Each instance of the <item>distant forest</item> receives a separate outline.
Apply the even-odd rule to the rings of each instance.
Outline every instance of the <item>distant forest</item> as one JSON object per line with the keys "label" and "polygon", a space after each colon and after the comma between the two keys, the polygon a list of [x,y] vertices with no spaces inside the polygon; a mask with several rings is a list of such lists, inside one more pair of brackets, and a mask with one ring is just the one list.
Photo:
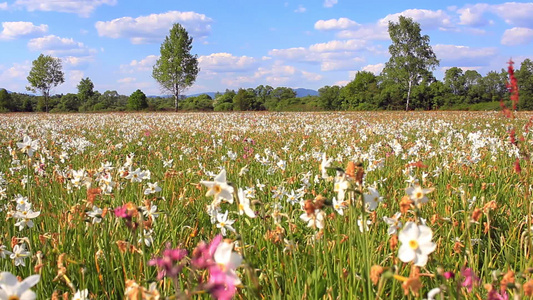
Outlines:
{"label": "distant forest", "polygon": [[[407,92],[406,86],[362,70],[356,74],[354,79],[345,86],[326,86],[319,89],[317,96],[296,97],[296,93],[292,88],[282,87],[260,86],[253,88],[234,90],[227,90],[212,97],[206,94],[180,99],[179,109],[183,111],[314,111],[337,110],[401,110],[405,108]],[[430,75],[421,79],[418,85],[414,86],[411,92],[410,110],[498,110],[500,101],[508,101],[507,81],[508,75],[506,70],[492,71],[483,76],[474,70],[464,71],[456,66],[446,70],[443,80],[438,80]],[[169,97],[148,97],[139,89],[131,95],[121,95],[115,91],[106,91],[102,93],[94,90],[94,85],[88,77],[80,81],[77,94],[71,93],[51,96],[48,104],[51,112],[93,112],[139,110],[161,111],[173,110],[173,99]],[[12,93],[0,88],[0,112],[34,112],[45,111],[43,97],[20,93]],[[526,58],[515,71],[519,87],[519,110],[533,110],[533,62]]]}

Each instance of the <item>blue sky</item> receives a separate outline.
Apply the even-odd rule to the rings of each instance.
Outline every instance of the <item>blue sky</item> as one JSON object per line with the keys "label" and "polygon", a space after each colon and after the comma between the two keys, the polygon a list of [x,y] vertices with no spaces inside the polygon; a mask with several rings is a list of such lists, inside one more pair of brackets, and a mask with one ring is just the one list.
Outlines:
{"label": "blue sky", "polygon": [[194,38],[192,53],[198,55],[201,70],[195,84],[185,94],[267,85],[317,89],[326,85],[344,85],[354,78],[357,71],[366,70],[378,74],[389,57],[387,49],[390,43],[387,31],[388,21],[396,21],[399,15],[411,17],[421,24],[423,34],[429,35],[433,49],[441,63],[434,75],[441,79],[446,69],[454,66],[476,70],[484,75],[489,71],[503,69],[511,56],[518,64],[526,58],[533,58],[533,2],[406,1],[302,0],[297,1],[257,0],[133,1],[115,0],[20,0],[3,2],[0,0],[0,48],[0,86],[12,91],[25,92],[31,62],[42,53],[62,59],[66,82],[55,88],[52,93],[76,93],[78,84],[82,78],[90,77],[98,91],[115,90],[127,96],[138,88],[150,95],[161,94],[159,86],[151,77],[152,66],[158,58],[160,45],[174,23],[181,23]]}

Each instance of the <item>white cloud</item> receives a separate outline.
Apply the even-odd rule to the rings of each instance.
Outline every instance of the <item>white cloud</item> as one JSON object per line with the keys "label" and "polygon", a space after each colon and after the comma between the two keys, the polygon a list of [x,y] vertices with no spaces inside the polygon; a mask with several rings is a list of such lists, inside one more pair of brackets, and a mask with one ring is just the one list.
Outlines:
{"label": "white cloud", "polygon": [[325,0],[323,4],[324,7],[328,8],[332,7],[338,3],[338,0]]}
{"label": "white cloud", "polygon": [[385,63],[379,63],[377,64],[372,64],[365,66],[361,68],[361,71],[367,71],[372,73],[376,75],[379,75],[385,66]]}
{"label": "white cloud", "polygon": [[411,18],[415,21],[418,22],[423,30],[438,29],[442,30],[446,30],[454,26],[453,25],[450,16],[442,10],[432,11],[434,10],[420,9],[409,9],[400,13],[392,14],[388,15],[382,19],[378,21],[378,26],[388,29],[388,25],[389,21],[398,22],[398,21],[400,15]]}
{"label": "white cloud", "polygon": [[317,52],[324,52],[347,51],[355,51],[363,49],[366,45],[366,41],[362,40],[353,39],[349,40],[342,40],[344,41],[336,40],[330,41],[326,43],[320,43],[312,45],[309,48],[310,51]]}
{"label": "white cloud", "polygon": [[44,53],[48,55],[57,56],[73,56],[75,57],[92,55],[97,51],[89,48],[82,43],[74,41],[72,38],[63,38],[53,35],[49,35],[47,36],[33,39],[28,42],[28,48],[32,51],[39,51]]}
{"label": "white cloud", "polygon": [[11,67],[8,67],[0,69],[0,80],[2,87],[8,90],[17,92],[21,92],[26,91],[26,86],[28,83],[26,77],[27,77],[32,66],[30,61],[26,61],[21,63],[13,63]]}
{"label": "white cloud", "polygon": [[42,35],[48,31],[48,25],[42,24],[38,26],[35,25],[31,22],[2,22],[3,29],[0,33],[0,40],[6,40],[13,39],[21,37],[33,37]]}
{"label": "white cloud", "polygon": [[99,6],[104,5],[115,5],[117,2],[117,0],[63,0],[59,1],[45,0],[47,1],[39,0],[17,0],[12,6],[24,8],[29,11],[52,11],[68,13],[74,13],[79,15],[83,17],[89,17],[94,10]]}
{"label": "white cloud", "polygon": [[203,14],[191,12],[170,11],[165,13],[142,16],[136,18],[128,17],[124,17],[105,22],[101,21],[96,22],[95,26],[99,35],[116,39],[119,38],[129,38],[132,44],[161,43],[168,34],[174,23],[180,23],[194,38],[201,38],[207,36],[211,30],[212,19]]}
{"label": "white cloud", "polygon": [[340,19],[321,20],[317,21],[313,27],[317,30],[325,31],[332,30],[343,30],[355,27],[359,25],[358,23],[354,21],[347,18],[338,18]]}
{"label": "white cloud", "polygon": [[8,4],[7,2],[3,2],[1,3],[0,4],[0,10],[7,10],[8,8]]}
{"label": "white cloud", "polygon": [[501,44],[509,46],[520,45],[525,45],[531,43],[533,40],[533,29],[529,28],[519,27],[514,27],[514,28],[506,30],[503,35],[501,40]]}
{"label": "white cloud", "polygon": [[492,47],[480,48],[472,48],[468,46],[454,45],[448,45],[438,44],[433,47],[433,49],[436,55],[441,61],[441,66],[455,66],[460,65],[465,67],[484,66],[488,65],[490,59],[497,55],[497,48]]}
{"label": "white cloud", "polygon": [[62,64],[65,69],[75,69],[79,70],[81,69],[85,69],[89,67],[90,63],[94,61],[94,57],[92,56],[63,56],[65,57],[61,57]]}
{"label": "white cloud", "polygon": [[322,79],[324,77],[321,75],[316,73],[304,71],[301,71],[302,76],[307,80],[310,81],[318,81]]}
{"label": "white cloud", "polygon": [[491,5],[491,11],[500,17],[504,19],[506,23],[513,25],[524,27],[533,27],[533,2],[524,3],[510,2],[497,5]]}
{"label": "white cloud", "polygon": [[302,13],[306,12],[306,8],[302,5],[299,5],[297,9],[293,11],[297,13]]}
{"label": "white cloud", "polygon": [[72,92],[73,91],[77,91],[77,86],[84,77],[84,72],[80,70],[71,70],[65,74],[65,81],[63,85],[57,87],[57,89],[59,89],[62,91],[67,90]]}
{"label": "white cloud", "polygon": [[340,80],[342,81],[338,81],[333,84],[334,85],[341,87],[345,86],[349,83],[351,82],[348,80]]}
{"label": "white cloud", "polygon": [[489,7],[489,5],[484,3],[479,3],[474,5],[465,7],[457,10],[460,20],[459,24],[463,25],[474,26],[474,27],[483,26],[489,24],[489,20],[484,17],[484,13]]}
{"label": "white cloud", "polygon": [[126,73],[149,72],[151,72],[151,71],[156,62],[159,58],[159,56],[155,55],[149,55],[144,58],[140,60],[133,60],[128,64],[120,65],[120,68],[121,72]]}
{"label": "white cloud", "polygon": [[117,82],[120,83],[128,84],[136,81],[136,78],[130,77],[127,77],[119,79],[118,78]]}
{"label": "white cloud", "polygon": [[200,56],[198,60],[201,71],[224,72],[234,72],[245,71],[249,70],[255,66],[257,61],[254,57],[242,56],[238,57],[233,55],[229,53],[215,53],[205,56]]}

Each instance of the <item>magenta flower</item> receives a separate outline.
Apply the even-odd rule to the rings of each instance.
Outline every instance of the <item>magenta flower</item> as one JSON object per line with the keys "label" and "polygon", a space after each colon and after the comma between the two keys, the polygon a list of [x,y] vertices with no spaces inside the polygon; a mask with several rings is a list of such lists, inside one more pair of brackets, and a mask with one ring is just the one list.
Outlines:
{"label": "magenta flower", "polygon": [[123,218],[132,218],[128,214],[126,206],[120,206],[116,208],[115,208],[114,212],[116,217]]}
{"label": "magenta flower", "polygon": [[210,244],[207,244],[202,240],[193,251],[192,256],[191,262],[193,266],[199,269],[204,269],[209,267],[214,264],[215,264],[214,257],[215,252],[222,239],[222,235],[217,235],[211,242]]}
{"label": "magenta flower", "polygon": [[505,290],[500,293],[495,289],[494,288],[488,293],[487,298],[489,300],[507,300],[510,298]]}
{"label": "magenta flower", "polygon": [[466,268],[461,271],[461,274],[464,278],[464,280],[461,285],[464,287],[466,287],[469,292],[471,292],[473,288],[473,286],[478,284],[479,280],[480,279],[476,276],[471,268]]}
{"label": "magenta flower", "polygon": [[169,244],[167,244],[167,248],[163,252],[163,256],[158,258],[154,258],[149,261],[149,265],[158,267],[158,274],[157,278],[160,280],[165,277],[176,278],[181,271],[185,264],[182,260],[186,257],[187,251],[179,248],[171,249]]}
{"label": "magenta flower", "polygon": [[456,275],[452,272],[450,271],[446,271],[448,272],[444,272],[443,276],[447,279],[453,279],[455,276]]}

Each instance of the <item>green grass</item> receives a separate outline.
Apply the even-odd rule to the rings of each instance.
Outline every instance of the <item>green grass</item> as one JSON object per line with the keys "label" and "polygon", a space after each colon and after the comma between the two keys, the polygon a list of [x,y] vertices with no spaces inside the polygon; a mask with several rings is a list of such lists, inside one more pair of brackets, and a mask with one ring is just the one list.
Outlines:
{"label": "green grass", "polygon": [[[237,204],[221,203],[222,212],[228,210],[236,233],[229,232],[225,238],[238,242],[235,248],[245,259],[237,272],[242,281],[235,299],[358,299],[426,298],[429,290],[440,287],[445,298],[486,298],[488,293],[483,285],[494,283],[497,289],[504,273],[513,270],[516,282],[521,285],[530,280],[531,255],[528,240],[529,164],[522,159],[520,175],[513,170],[515,148],[509,142],[507,128],[512,125],[521,134],[528,115],[509,120],[493,112],[432,112],[428,113],[362,112],[358,113],[240,113],[41,115],[0,115],[0,165],[6,196],[0,203],[3,208],[0,241],[11,252],[13,238],[23,238],[32,255],[25,259],[26,267],[16,267],[9,257],[0,259],[0,269],[24,278],[32,274],[41,274],[40,282],[33,289],[40,299],[49,299],[54,291],[73,294],[65,278],[78,290],[87,289],[94,299],[122,299],[127,278],[145,287],[155,281],[162,296],[171,297],[176,293],[171,279],[157,280],[157,269],[147,263],[152,257],[160,256],[166,245],[187,249],[191,254],[199,241],[211,241],[220,231],[210,220],[205,208],[214,199],[205,196],[207,189],[198,182],[211,179],[206,172],[218,173],[222,167],[235,189],[255,186],[258,181],[265,185],[263,192],[256,187],[254,207],[257,217],[253,219],[238,214]],[[323,152],[334,159],[333,167],[345,168],[349,161],[361,161],[366,171],[364,192],[377,181],[377,189],[384,200],[374,212],[365,210],[357,193],[353,193],[348,207],[341,216],[330,206],[324,206],[325,221],[324,229],[309,228],[299,217],[304,212],[299,205],[273,199],[273,188],[282,188],[288,192],[302,188],[303,178],[311,173],[302,200],[311,200],[320,194],[330,201],[335,195],[333,181],[320,178],[319,166]],[[422,287],[417,294],[404,295],[401,278],[412,276],[412,264],[398,260],[399,244],[393,249],[384,219],[400,211],[400,202],[408,186],[406,168],[421,162],[410,171],[423,187],[433,187],[428,203],[402,214],[401,222],[424,220],[432,231],[436,247],[425,266],[419,269]],[[110,195],[99,195],[89,200],[87,187],[66,189],[73,170],[86,169],[94,189],[98,186],[97,171],[106,161],[112,163],[111,177],[117,184]],[[150,201],[161,215],[151,224],[141,225],[141,216],[133,217],[140,227],[131,231],[112,211],[127,202],[139,207]],[[27,197],[40,216],[34,219],[35,227],[19,231],[8,212],[16,209],[13,199],[18,194]],[[151,179],[135,184],[118,175],[129,153],[134,153],[132,169],[151,170]],[[192,292],[198,287],[198,278],[207,279],[207,272],[197,272],[188,265],[179,277],[178,288]],[[16,147],[25,134],[40,141],[40,147],[30,159]],[[470,292],[462,285],[461,271],[470,267],[481,280]],[[94,205],[108,210],[101,223],[92,224],[86,214]],[[148,247],[138,241],[145,226],[153,228],[153,245]],[[379,284],[374,285],[370,279],[370,270],[375,264],[384,268]],[[157,181],[163,190],[153,195],[142,194],[148,183]],[[281,223],[275,223],[272,215],[276,201],[283,205]],[[373,221],[368,230],[360,231],[356,221],[360,216]],[[508,285],[509,295],[524,295],[523,287]],[[530,136],[518,143],[524,153],[529,153]],[[62,254],[66,273],[58,278],[58,260]],[[395,139],[401,145],[402,153],[394,153],[391,145]],[[40,160],[45,173],[35,173],[33,165]],[[257,154],[268,158],[269,164],[262,164],[253,157]],[[163,168],[163,160],[174,159],[172,168]],[[443,272],[454,272],[456,279],[444,279]],[[11,170],[15,159],[20,160],[21,170]],[[472,221],[472,212],[481,209],[480,219]],[[284,239],[298,246],[286,251]],[[118,241],[128,242],[126,251],[119,250]],[[286,161],[285,171],[276,166],[280,160]],[[228,150],[237,154],[235,161],[228,158]],[[25,174],[29,179],[25,187],[20,183]],[[69,158],[60,162],[62,152],[68,153]],[[240,170],[246,166],[250,170],[239,177]],[[495,209],[487,208],[491,200],[496,204]],[[436,169],[443,169],[438,176],[433,176]],[[207,293],[194,297],[209,298]]]}

